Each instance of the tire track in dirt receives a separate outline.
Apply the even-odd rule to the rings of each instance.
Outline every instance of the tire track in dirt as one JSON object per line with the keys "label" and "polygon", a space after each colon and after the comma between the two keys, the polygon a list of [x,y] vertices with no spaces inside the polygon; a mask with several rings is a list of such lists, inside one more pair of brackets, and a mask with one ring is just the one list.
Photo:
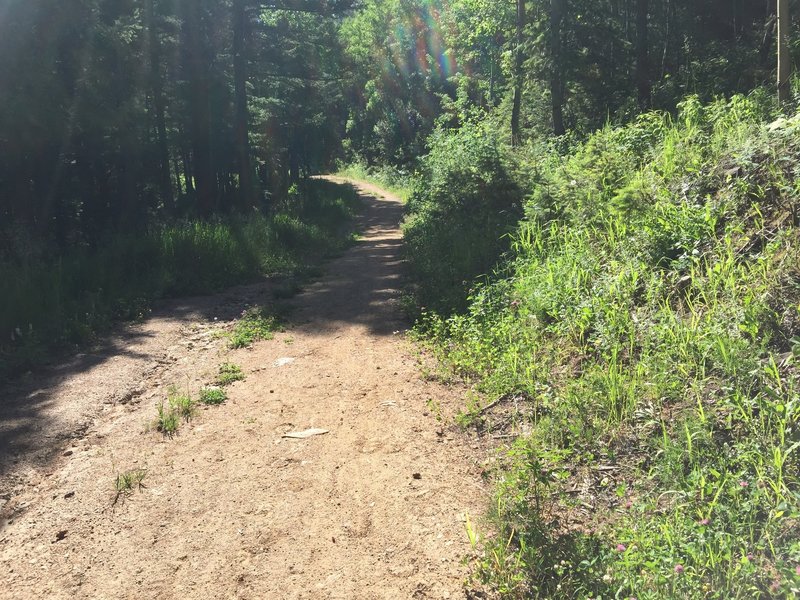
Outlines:
{"label": "tire track in dirt", "polygon": [[[399,304],[402,273],[400,222],[403,210],[400,201],[367,184],[358,184],[366,202],[358,244],[328,265],[327,274],[295,299],[289,330],[248,350],[229,351],[215,333],[245,306],[268,298],[269,284],[242,287],[217,297],[172,303],[144,324],[129,328],[91,358],[84,356],[6,391],[7,401],[0,410],[0,451],[6,452],[0,475],[0,494],[5,500],[0,535],[0,598],[463,598],[464,556],[468,551],[463,515],[480,513],[485,497],[471,443],[437,419],[439,409],[447,416],[459,407],[463,391],[421,380],[415,352],[400,333],[406,326]],[[169,383],[196,389],[210,381],[223,359],[240,364],[248,378],[231,386],[228,403],[202,411],[171,440],[146,429]],[[114,474],[130,468],[146,468],[145,489],[112,506]],[[329,433],[304,440],[284,439],[282,434],[313,427],[328,429]]]}

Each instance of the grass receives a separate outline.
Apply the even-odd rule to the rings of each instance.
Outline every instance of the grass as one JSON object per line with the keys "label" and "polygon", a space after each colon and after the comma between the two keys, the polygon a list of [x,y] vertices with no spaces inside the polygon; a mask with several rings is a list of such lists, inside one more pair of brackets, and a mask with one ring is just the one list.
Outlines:
{"label": "grass", "polygon": [[246,309],[236,323],[233,330],[229,335],[229,347],[233,349],[250,347],[256,341],[273,339],[275,332],[284,330],[279,317],[271,312],[270,307],[261,306]]}
{"label": "grass", "polygon": [[227,386],[237,381],[241,381],[245,379],[245,375],[239,366],[235,364],[226,362],[220,365],[217,380],[217,384],[220,386]]}
{"label": "grass", "polygon": [[227,399],[227,395],[226,391],[218,387],[207,387],[202,389],[201,389],[199,397],[200,402],[206,405],[218,405],[224,403]]}
{"label": "grass", "polygon": [[359,206],[358,197],[351,188],[319,180],[312,180],[294,188],[291,198],[277,204],[271,215],[254,214],[205,222],[186,222],[153,226],[145,235],[117,234],[101,247],[90,249],[80,247],[55,253],[46,247],[25,256],[0,257],[0,277],[4,282],[4,292],[0,297],[0,378],[12,377],[46,360],[54,351],[90,341],[117,321],[146,318],[153,301],[159,298],[211,293],[232,285],[256,280],[264,275],[304,273],[350,244],[352,218]]}
{"label": "grass", "polygon": [[382,188],[386,190],[405,201],[407,201],[411,193],[411,174],[401,171],[389,166],[371,167],[356,162],[348,165],[341,166],[335,175],[339,177],[347,178],[364,181]]}
{"label": "grass", "polygon": [[116,505],[120,499],[131,495],[136,489],[140,490],[144,488],[143,482],[147,474],[147,470],[143,468],[137,468],[116,474],[114,483],[115,495],[112,503]]}
{"label": "grass", "polygon": [[625,127],[604,129],[565,156],[522,156],[536,177],[518,179],[527,192],[525,217],[509,240],[509,252],[488,281],[468,284],[467,308],[449,316],[427,310],[417,325],[420,338],[434,350],[451,375],[473,383],[483,400],[472,402],[459,420],[482,434],[507,439],[491,469],[496,485],[495,500],[486,522],[470,522],[468,534],[474,546],[472,586],[506,598],[780,598],[800,596],[800,366],[796,342],[800,329],[800,234],[798,219],[800,117],[776,120],[767,101],[756,96],[704,105],[689,98],[677,119],[652,113]]}
{"label": "grass", "polygon": [[188,422],[194,414],[195,410],[195,401],[193,400],[188,392],[184,393],[179,392],[177,387],[172,386],[169,391],[168,401],[170,410],[176,414],[179,418],[186,422]]}
{"label": "grass", "polygon": [[187,422],[191,419],[195,412],[196,404],[188,392],[184,393],[180,392],[176,386],[170,386],[166,403],[163,401],[157,405],[157,418],[155,422],[155,429],[168,437],[173,437],[180,427],[181,421]]}
{"label": "grass", "polygon": [[156,430],[168,437],[172,437],[177,431],[180,425],[180,416],[169,404],[162,402],[157,405],[157,418],[155,424]]}

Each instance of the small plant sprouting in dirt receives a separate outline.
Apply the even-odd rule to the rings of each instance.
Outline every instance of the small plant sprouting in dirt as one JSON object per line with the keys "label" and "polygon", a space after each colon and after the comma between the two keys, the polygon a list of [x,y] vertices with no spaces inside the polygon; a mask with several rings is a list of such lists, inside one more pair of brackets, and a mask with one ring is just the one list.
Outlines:
{"label": "small plant sprouting in dirt", "polygon": [[188,422],[194,413],[195,403],[188,392],[184,393],[180,393],[175,386],[171,386],[168,393],[168,398],[170,410],[174,412],[177,416]]}
{"label": "small plant sprouting in dirt", "polygon": [[131,495],[135,489],[140,490],[144,488],[143,480],[144,480],[148,471],[144,468],[137,468],[117,474],[115,480],[115,496],[112,504],[116,505],[120,498],[124,498]]}
{"label": "small plant sprouting in dirt", "polygon": [[437,421],[441,422],[443,420],[443,416],[440,403],[432,398],[429,398],[426,402],[426,406],[430,414],[431,414],[435,417]]}
{"label": "small plant sprouting in dirt", "polygon": [[200,402],[207,405],[218,405],[224,403],[227,399],[227,393],[222,389],[218,387],[206,387],[201,390],[199,398]]}
{"label": "small plant sprouting in dirt", "polygon": [[171,386],[168,391],[167,402],[162,401],[157,406],[157,417],[155,425],[156,430],[171,438],[177,431],[181,420],[188,421],[193,416],[195,409],[195,402],[189,393],[183,393],[179,392],[176,386]]}
{"label": "small plant sprouting in dirt", "polygon": [[179,426],[179,415],[174,411],[170,405],[162,401],[157,407],[158,416],[156,422],[156,429],[166,436],[171,437],[175,434]]}
{"label": "small plant sprouting in dirt", "polygon": [[245,376],[241,369],[238,365],[231,363],[223,363],[219,368],[219,374],[217,380],[217,384],[220,386],[224,386],[229,385],[234,382],[244,380]]}
{"label": "small plant sprouting in dirt", "polygon": [[229,346],[234,349],[250,347],[256,341],[273,339],[275,331],[282,331],[281,319],[267,306],[249,308],[243,311],[241,317],[236,323],[233,330],[230,334]]}

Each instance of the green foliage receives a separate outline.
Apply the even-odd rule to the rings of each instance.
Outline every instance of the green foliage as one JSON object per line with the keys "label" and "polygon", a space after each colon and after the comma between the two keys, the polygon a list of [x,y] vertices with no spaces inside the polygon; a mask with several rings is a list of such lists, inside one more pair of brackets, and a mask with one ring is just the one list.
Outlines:
{"label": "green foliage", "polygon": [[344,20],[340,33],[346,59],[354,67],[348,79],[349,99],[344,149],[349,160],[359,160],[371,165],[412,165],[424,151],[426,140],[440,111],[441,98],[453,90],[449,78],[456,68],[454,57],[446,53],[442,15],[443,5],[439,0],[365,0],[361,9]]}
{"label": "green foliage", "polygon": [[119,319],[139,319],[146,316],[153,299],[172,296],[209,293],[234,284],[255,280],[264,274],[283,273],[303,273],[327,256],[340,250],[350,243],[350,224],[359,201],[351,187],[312,180],[299,188],[293,203],[284,205],[272,216],[261,215],[210,222],[195,222],[154,228],[145,236],[119,236],[107,245],[94,251],[78,250],[53,260],[29,258],[23,261],[0,261],[0,275],[6,283],[0,299],[0,377],[8,376],[41,360],[50,349],[84,342]]}
{"label": "green foliage", "polygon": [[267,306],[262,306],[245,309],[229,335],[230,339],[229,346],[234,349],[248,347],[257,341],[272,339],[275,331],[280,331],[282,327],[280,320]]}
{"label": "green foliage", "polygon": [[169,410],[175,414],[178,418],[188,422],[194,414],[195,410],[195,402],[189,393],[181,393],[175,385],[169,388],[168,398]]}
{"label": "green foliage", "polygon": [[137,468],[123,472],[117,474],[114,481],[115,495],[112,503],[117,504],[120,499],[131,495],[135,489],[141,490],[145,487],[143,482],[147,474],[147,470],[143,468]]}
{"label": "green foliage", "polygon": [[168,437],[172,437],[176,433],[180,426],[181,421],[187,422],[191,419],[195,412],[196,404],[188,392],[184,393],[180,392],[177,386],[170,386],[168,390],[167,402],[162,401],[156,406],[157,412],[157,418],[154,425],[156,430]]}
{"label": "green foliage", "polygon": [[456,132],[439,131],[432,137],[430,153],[423,159],[421,170],[408,203],[410,215],[403,226],[410,266],[419,284],[417,294],[421,306],[445,312],[463,306],[466,292],[477,276],[490,274],[498,258],[508,246],[508,237],[520,215],[523,194],[514,176],[515,167],[509,151],[490,130],[479,126],[466,126]]}
{"label": "green foliage", "polygon": [[171,438],[177,432],[182,420],[187,422],[194,416],[195,408],[195,402],[189,393],[181,393],[176,386],[170,386],[167,395],[167,402],[162,401],[155,406],[158,413],[155,424],[156,430]]}
{"label": "green foliage", "polygon": [[227,399],[227,394],[225,390],[218,387],[207,387],[200,390],[199,402],[208,405],[218,405],[224,403]]}
{"label": "green foliage", "polygon": [[[774,119],[770,104],[757,95],[704,105],[690,97],[677,118],[648,114],[624,128],[605,128],[565,155],[528,156],[533,182],[525,209],[527,216],[513,236],[512,252],[492,280],[473,291],[467,312],[445,318],[429,313],[422,326],[432,347],[455,374],[474,382],[486,396],[518,398],[516,441],[502,453],[493,526],[497,533],[476,563],[475,579],[511,598],[548,597],[726,598],[792,597],[800,587],[800,457],[800,376],[795,351],[800,324],[800,253],[797,230],[800,117]],[[494,423],[485,413],[473,410],[469,420],[484,428]]]}
{"label": "green foliage", "polygon": [[156,430],[168,437],[172,437],[177,431],[180,425],[180,415],[168,403],[166,404],[162,401],[157,406],[157,418],[155,424]]}
{"label": "green foliage", "polygon": [[237,381],[241,381],[245,379],[245,375],[239,366],[235,364],[226,362],[220,365],[217,380],[217,384],[220,386],[227,386]]}

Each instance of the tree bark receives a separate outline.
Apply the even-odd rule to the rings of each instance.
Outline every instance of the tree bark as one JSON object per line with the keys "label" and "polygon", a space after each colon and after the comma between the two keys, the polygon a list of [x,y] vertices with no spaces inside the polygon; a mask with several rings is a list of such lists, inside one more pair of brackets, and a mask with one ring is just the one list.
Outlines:
{"label": "tree bark", "polygon": [[160,42],[155,24],[154,7],[154,0],[145,0],[144,5],[145,28],[149,50],[148,56],[151,94],[157,133],[157,151],[159,166],[159,184],[162,201],[170,212],[174,207],[174,197],[170,169],[170,162],[168,141],[166,129],[165,108],[166,104],[163,89],[163,82],[160,69],[161,54],[160,49]]}
{"label": "tree bark", "polygon": [[637,0],[637,40],[636,44],[637,50],[636,78],[637,84],[638,101],[641,110],[645,110],[651,107],[651,90],[649,56],[648,24],[649,0]]}
{"label": "tree bark", "polygon": [[202,39],[201,16],[202,7],[198,0],[182,0],[183,31],[185,40],[186,64],[190,96],[188,100],[189,108],[193,171],[196,194],[197,207],[201,216],[208,217],[213,213],[217,189],[216,182],[216,173],[212,162],[211,138],[210,83],[207,70],[206,49]]}
{"label": "tree bark", "polygon": [[777,5],[778,35],[778,72],[777,83],[779,103],[783,105],[789,101],[790,97],[790,86],[791,64],[789,53],[789,33],[790,29],[789,0],[778,0]]}
{"label": "tree bark", "polygon": [[235,99],[235,123],[234,127],[239,183],[238,192],[240,207],[244,209],[255,204],[255,189],[250,156],[249,135],[249,117],[247,91],[247,18],[244,0],[233,0],[233,55]]}
{"label": "tree bark", "polygon": [[520,123],[522,98],[524,78],[523,79],[524,53],[523,49],[524,39],[524,31],[526,23],[526,11],[525,0],[516,0],[517,11],[516,22],[516,38],[515,61],[513,106],[512,110],[511,125],[512,146],[518,146],[521,142]]}
{"label": "tree bark", "polygon": [[551,77],[550,86],[551,90],[553,131],[556,136],[564,135],[566,131],[564,123],[563,111],[564,99],[563,60],[561,27],[565,11],[565,0],[551,0],[550,29]]}

